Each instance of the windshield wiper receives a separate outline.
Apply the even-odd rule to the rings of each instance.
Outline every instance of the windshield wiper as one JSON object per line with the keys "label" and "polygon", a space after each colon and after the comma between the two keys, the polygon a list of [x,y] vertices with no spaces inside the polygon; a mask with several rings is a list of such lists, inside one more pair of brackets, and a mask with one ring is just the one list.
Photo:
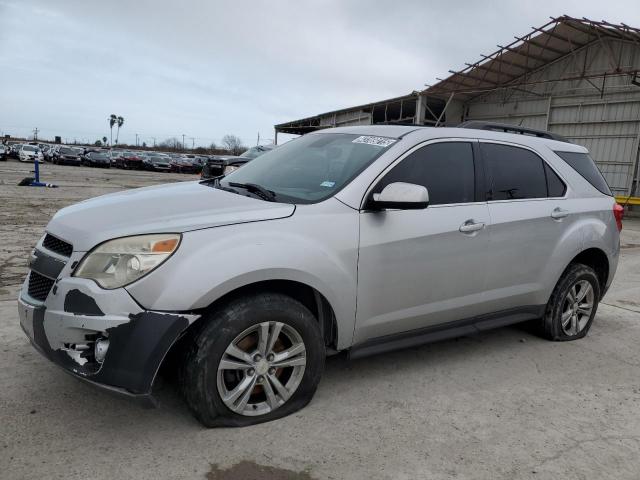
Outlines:
{"label": "windshield wiper", "polygon": [[228,182],[229,187],[242,188],[254,194],[267,201],[274,202],[276,201],[276,195],[274,191],[269,190],[262,186],[258,184],[252,183],[246,183]]}

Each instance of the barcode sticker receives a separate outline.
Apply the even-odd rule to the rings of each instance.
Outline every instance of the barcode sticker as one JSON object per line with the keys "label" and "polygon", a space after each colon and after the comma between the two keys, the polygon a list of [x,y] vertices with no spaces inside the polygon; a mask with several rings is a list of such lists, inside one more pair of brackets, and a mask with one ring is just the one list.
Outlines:
{"label": "barcode sticker", "polygon": [[372,136],[360,136],[352,141],[352,143],[361,143],[376,146],[382,147],[384,148],[389,146],[396,142],[396,139],[386,137]]}

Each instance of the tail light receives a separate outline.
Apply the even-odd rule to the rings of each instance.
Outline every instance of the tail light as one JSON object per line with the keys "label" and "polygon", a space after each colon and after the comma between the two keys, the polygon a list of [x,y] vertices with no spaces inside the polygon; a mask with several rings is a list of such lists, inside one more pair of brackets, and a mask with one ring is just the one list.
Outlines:
{"label": "tail light", "polygon": [[616,222],[618,230],[619,231],[623,230],[622,229],[622,221],[624,213],[624,208],[616,202],[613,207],[613,212]]}

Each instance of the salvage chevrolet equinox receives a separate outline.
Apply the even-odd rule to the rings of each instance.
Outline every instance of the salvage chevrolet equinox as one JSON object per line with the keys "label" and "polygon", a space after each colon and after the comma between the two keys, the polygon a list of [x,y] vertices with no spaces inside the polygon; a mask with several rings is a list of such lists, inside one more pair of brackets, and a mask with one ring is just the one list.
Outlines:
{"label": "salvage chevrolet equinox", "polygon": [[19,295],[20,324],[36,349],[72,375],[105,389],[148,400],[158,371],[167,358],[179,358],[178,380],[190,410],[205,426],[244,426],[283,417],[304,407],[314,395],[328,354],[344,351],[354,358],[525,321],[536,322],[542,335],[557,342],[584,338],[617,268],[622,211],[586,149],[549,133],[517,129],[515,133],[498,132],[489,125],[471,125],[461,128],[374,126],[335,128],[311,133],[274,149],[227,176],[196,182],[176,183],[109,194],[62,209],[52,219],[30,257],[30,271]]}

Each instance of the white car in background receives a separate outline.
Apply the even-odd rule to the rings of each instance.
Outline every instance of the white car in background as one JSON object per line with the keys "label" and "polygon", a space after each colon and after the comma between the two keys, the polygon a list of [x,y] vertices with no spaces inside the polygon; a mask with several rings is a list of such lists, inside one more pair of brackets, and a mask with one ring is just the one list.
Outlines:
{"label": "white car in background", "polygon": [[38,146],[25,144],[26,145],[22,145],[19,151],[18,156],[19,161],[24,162],[33,162],[36,158],[40,161],[43,161],[43,155]]}

